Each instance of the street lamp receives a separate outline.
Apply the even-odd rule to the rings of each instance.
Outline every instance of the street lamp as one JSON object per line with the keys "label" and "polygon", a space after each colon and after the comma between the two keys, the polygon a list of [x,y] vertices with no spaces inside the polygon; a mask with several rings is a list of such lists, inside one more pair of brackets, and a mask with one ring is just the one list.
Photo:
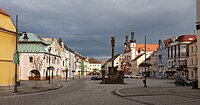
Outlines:
{"label": "street lamp", "polygon": [[80,78],[80,70],[78,71],[79,75],[79,80]]}
{"label": "street lamp", "polygon": [[17,36],[24,34],[24,38],[23,39],[27,41],[28,39],[26,32],[19,33],[18,30],[18,15],[16,15],[16,51],[14,55],[15,70],[15,74],[14,77],[15,81],[14,88],[14,93],[17,93],[18,92],[17,87],[18,84],[17,79],[17,69],[19,62],[19,58],[18,45],[18,39],[19,37]]}
{"label": "street lamp", "polygon": [[[145,38],[145,43],[144,52],[145,56],[144,65],[145,69],[144,73],[144,77],[143,84],[144,82],[144,87],[147,87],[146,78],[147,74],[146,70],[146,66],[148,66],[146,60],[147,59],[146,56],[146,35]],[[138,53],[142,52],[140,51],[142,50],[138,49]]]}
{"label": "street lamp", "polygon": [[76,71],[78,59],[75,57],[76,58],[75,65],[75,70],[71,72],[73,72],[73,81],[74,79],[74,72]]}
{"label": "street lamp", "polygon": [[71,71],[73,72],[73,81],[74,79],[74,74],[75,70]]}
{"label": "street lamp", "polygon": [[49,52],[49,68],[48,66],[49,74],[49,79],[48,77],[49,81],[49,85],[50,83],[50,68],[51,70],[50,63],[50,54],[51,48],[50,46],[48,50]]}
{"label": "street lamp", "polygon": [[87,77],[87,69],[86,71],[86,79]]}
{"label": "street lamp", "polygon": [[147,76],[146,69],[147,64],[146,61],[146,35],[145,37],[145,74],[144,83],[144,87],[147,87],[146,80],[146,74]]}
{"label": "street lamp", "polygon": [[[55,68],[54,69],[52,65],[52,81],[54,76],[53,75],[53,71]],[[54,58],[54,64],[57,64],[55,63],[56,57],[56,55]],[[55,67],[55,66],[54,65],[54,67]]]}
{"label": "street lamp", "polygon": [[68,72],[67,63],[67,59],[69,58],[66,58],[66,77],[65,81],[67,81]]}
{"label": "street lamp", "polygon": [[[18,53],[18,44],[17,46],[18,42],[18,15],[16,15],[16,53]],[[17,93],[18,92],[17,87],[17,62],[15,65],[15,82],[14,89],[14,93]]]}

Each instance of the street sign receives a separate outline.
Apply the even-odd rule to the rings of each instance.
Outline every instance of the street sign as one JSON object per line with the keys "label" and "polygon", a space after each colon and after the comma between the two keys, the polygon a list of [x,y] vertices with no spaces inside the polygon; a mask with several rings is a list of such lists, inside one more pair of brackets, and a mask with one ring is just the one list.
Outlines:
{"label": "street sign", "polygon": [[13,60],[15,64],[19,64],[20,60],[19,57],[19,53],[20,52],[16,51],[13,56]]}

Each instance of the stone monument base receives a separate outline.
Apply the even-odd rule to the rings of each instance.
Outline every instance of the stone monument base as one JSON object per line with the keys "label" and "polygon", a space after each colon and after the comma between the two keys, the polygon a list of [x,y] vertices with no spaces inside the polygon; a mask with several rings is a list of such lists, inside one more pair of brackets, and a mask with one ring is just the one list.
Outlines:
{"label": "stone monument base", "polygon": [[124,75],[123,71],[116,71],[115,74],[114,74],[110,75],[112,74],[108,75],[107,79],[105,76],[105,71],[102,71],[102,80],[101,84],[124,84]]}

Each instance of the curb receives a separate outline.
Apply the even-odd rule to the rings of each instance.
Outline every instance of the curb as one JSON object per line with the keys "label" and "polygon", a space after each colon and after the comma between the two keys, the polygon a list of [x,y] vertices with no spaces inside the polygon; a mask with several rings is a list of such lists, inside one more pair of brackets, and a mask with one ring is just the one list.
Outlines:
{"label": "curb", "polygon": [[52,90],[55,90],[60,88],[63,87],[62,85],[58,84],[56,85],[59,85],[53,88],[43,90],[39,90],[26,92],[23,92],[19,93],[21,92],[17,93],[5,94],[0,94],[0,96],[8,96],[19,95],[28,94],[35,93],[44,92]]}
{"label": "curb", "polygon": [[62,87],[62,85],[58,84],[58,86],[53,88],[47,89],[47,92],[49,90],[53,90],[58,89]]}
{"label": "curb", "polygon": [[115,89],[115,92],[118,96],[123,97],[127,96],[119,92],[121,89],[117,89],[116,91]]}
{"label": "curb", "polygon": [[44,92],[52,90],[55,90],[61,88],[62,85],[58,84],[58,86],[56,87],[44,90],[33,91],[29,92],[19,93],[13,94],[16,95],[29,94],[33,93]]}

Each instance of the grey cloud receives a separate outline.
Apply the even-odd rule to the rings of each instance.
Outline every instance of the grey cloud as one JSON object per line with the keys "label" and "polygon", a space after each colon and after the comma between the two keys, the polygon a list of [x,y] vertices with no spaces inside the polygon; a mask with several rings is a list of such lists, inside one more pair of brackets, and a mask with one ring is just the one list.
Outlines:
{"label": "grey cloud", "polygon": [[147,35],[147,43],[157,43],[158,37],[160,34],[160,38],[167,38],[171,36],[189,33],[192,33],[195,28],[195,0],[61,0],[57,1],[53,0],[9,0],[6,2],[1,2],[0,6],[7,11],[10,15],[11,14],[13,21],[17,13],[20,17],[20,30],[25,31],[32,32],[43,36],[44,37],[62,37],[65,41],[68,46],[86,56],[110,56],[110,37],[113,33],[116,38],[116,53],[123,52],[123,48],[124,38],[127,32],[134,30],[136,34],[136,38],[138,43],[144,43],[144,35]]}

